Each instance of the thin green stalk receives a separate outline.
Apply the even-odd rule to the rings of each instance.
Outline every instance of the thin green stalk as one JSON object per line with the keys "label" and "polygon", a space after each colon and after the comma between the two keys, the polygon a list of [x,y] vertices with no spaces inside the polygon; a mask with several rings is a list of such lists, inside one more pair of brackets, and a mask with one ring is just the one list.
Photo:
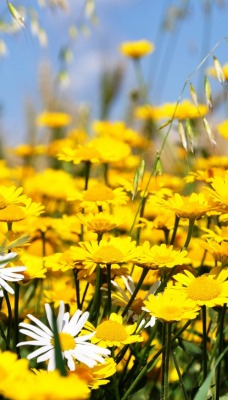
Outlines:
{"label": "thin green stalk", "polygon": [[101,295],[100,291],[102,274],[101,267],[98,265],[97,264],[96,273],[95,291],[94,295],[92,305],[90,312],[91,318],[92,319],[96,322],[98,318],[98,310],[100,309]]}
{"label": "thin green stalk", "polygon": [[[146,205],[147,196],[146,196],[144,197],[143,198],[142,203],[140,211],[140,213],[139,217],[142,218],[144,214],[145,205]],[[136,238],[136,242],[138,246],[140,242],[141,227],[138,227],[137,229]]]}
{"label": "thin green stalk", "polygon": [[187,250],[188,247],[193,233],[194,223],[195,223],[195,219],[191,218],[193,219],[189,219],[188,233],[187,236],[185,243],[183,247],[183,250]]}
{"label": "thin green stalk", "polygon": [[78,278],[77,277],[78,271],[75,267],[73,270],[74,281],[75,285],[76,297],[77,308],[80,310],[81,309],[80,296],[80,283]]}
{"label": "thin green stalk", "polygon": [[173,232],[170,243],[170,245],[173,245],[175,240],[177,231],[179,224],[180,219],[176,214],[175,221]]}
{"label": "thin green stalk", "polygon": [[88,281],[85,288],[85,289],[82,296],[81,307],[82,308],[83,308],[84,300],[85,302],[86,294],[87,294],[90,283]]}
{"label": "thin green stalk", "polygon": [[136,296],[136,295],[141,287],[142,284],[149,270],[150,269],[143,269],[141,276],[139,280],[131,297],[131,298],[125,308],[122,314],[122,317],[124,317],[127,313]]}
{"label": "thin green stalk", "polygon": [[87,190],[88,189],[88,185],[90,173],[91,167],[91,163],[90,161],[86,161],[85,164],[85,179],[84,190]]}
{"label": "thin green stalk", "polygon": [[[114,391],[115,396],[115,400],[120,400],[120,397],[118,384],[117,373],[115,372],[112,376],[112,380]],[[114,360],[114,348],[112,348],[112,357]]]}
{"label": "thin green stalk", "polygon": [[20,286],[16,281],[14,287],[15,287],[14,304],[14,334],[13,349],[18,355],[20,358],[20,351],[18,346],[17,348],[17,345],[19,341],[19,331],[18,327],[19,321],[19,300]]}
{"label": "thin green stalk", "polygon": [[109,175],[108,173],[109,169],[109,165],[108,163],[104,163],[104,182],[106,186],[109,186],[109,182],[108,175]]}
{"label": "thin green stalk", "polygon": [[[219,342],[218,355],[222,354],[224,343],[224,324],[226,312],[227,304],[224,304],[222,309],[221,312],[220,321],[218,330]],[[221,375],[221,359],[220,362],[218,364],[216,374],[216,395],[215,400],[219,400],[220,385]]]}
{"label": "thin green stalk", "polygon": [[165,347],[163,351],[164,357],[163,356],[164,365],[162,369],[162,373],[164,374],[162,377],[162,387],[160,400],[168,400],[169,396],[169,362],[171,350],[171,339],[172,327],[172,323],[164,323],[165,327],[164,332],[165,341],[162,343],[166,346]]}
{"label": "thin green stalk", "polygon": [[140,59],[133,59],[135,71],[136,78],[138,86],[138,91],[140,96],[140,100],[146,102],[147,100],[147,92],[145,84],[141,67]]}
{"label": "thin green stalk", "polygon": [[107,264],[107,287],[108,291],[107,308],[107,313],[108,317],[110,316],[112,303],[111,300],[111,292],[112,288],[111,277],[111,265],[109,264]]}
{"label": "thin green stalk", "polygon": [[202,383],[207,377],[208,370],[207,367],[207,325],[206,327],[207,320],[206,316],[207,317],[206,313],[207,313],[206,307],[204,304],[202,307],[202,315],[203,333],[203,340],[202,344],[203,350],[203,357],[202,362],[203,376]]}
{"label": "thin green stalk", "polygon": [[[157,352],[154,356],[141,370],[132,384],[128,389],[124,395],[121,399],[122,400],[127,400],[128,396],[131,394],[134,389],[138,384],[145,374],[151,370],[156,360],[160,355],[166,346],[166,343],[164,347],[157,351]],[[170,345],[172,345],[176,340],[187,328],[191,323],[192,321],[190,320],[188,321],[187,321],[185,325],[180,328],[176,334],[172,337]]]}
{"label": "thin green stalk", "polygon": [[183,392],[184,398],[185,400],[189,400],[189,398],[187,394],[187,393],[182,376],[181,372],[180,371],[176,355],[175,351],[171,351],[172,356],[174,363],[178,376],[181,387]]}
{"label": "thin green stalk", "polygon": [[12,321],[12,311],[10,302],[9,298],[8,293],[5,289],[4,292],[4,297],[6,302],[8,313],[8,322],[7,331],[6,340],[7,338],[6,345],[6,350],[10,350],[10,339],[11,335]]}

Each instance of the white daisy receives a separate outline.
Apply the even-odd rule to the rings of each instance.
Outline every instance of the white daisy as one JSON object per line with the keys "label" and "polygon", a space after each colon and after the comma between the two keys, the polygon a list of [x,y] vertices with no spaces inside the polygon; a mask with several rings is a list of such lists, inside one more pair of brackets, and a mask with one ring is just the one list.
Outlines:
{"label": "white daisy", "polygon": [[7,291],[11,294],[15,294],[13,288],[6,282],[16,282],[22,280],[24,277],[24,275],[18,273],[18,272],[22,272],[26,270],[26,266],[21,266],[9,267],[5,268],[6,265],[11,261],[16,258],[17,254],[18,253],[12,252],[11,253],[3,254],[0,255],[0,295],[2,298],[3,294],[3,289]]}
{"label": "white daisy", "polygon": [[[97,332],[95,332],[85,335],[77,336],[84,326],[89,316],[89,312],[83,312],[78,309],[71,318],[68,312],[64,312],[65,308],[63,300],[61,301],[57,318],[57,326],[63,358],[67,359],[67,366],[71,371],[75,371],[75,360],[77,360],[92,368],[98,363],[105,363],[104,357],[108,356],[111,354],[110,350],[93,344],[87,341]],[[21,327],[20,332],[34,339],[30,341],[20,342],[17,346],[28,345],[32,345],[39,346],[39,348],[28,355],[27,358],[30,359],[37,357],[37,362],[41,362],[48,361],[48,371],[56,369],[55,360],[55,352],[53,326],[53,317],[52,310],[49,304],[45,304],[46,315],[50,328],[35,317],[29,314],[27,315],[36,325],[36,326],[26,323],[20,323],[19,326]]]}

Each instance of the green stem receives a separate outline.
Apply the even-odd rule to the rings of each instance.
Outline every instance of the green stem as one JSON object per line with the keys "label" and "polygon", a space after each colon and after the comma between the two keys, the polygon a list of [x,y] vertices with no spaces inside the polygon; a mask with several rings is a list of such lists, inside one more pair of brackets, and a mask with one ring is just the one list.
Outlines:
{"label": "green stem", "polygon": [[109,264],[107,264],[107,282],[108,294],[107,309],[108,317],[110,316],[111,310],[111,292],[112,288],[111,277],[111,265]]}
{"label": "green stem", "polygon": [[[120,397],[118,384],[117,373],[115,372],[112,376],[113,387],[114,389],[115,400],[120,400]],[[112,357],[114,360],[114,348],[112,348]]]}
{"label": "green stem", "polygon": [[104,182],[106,186],[109,186],[109,181],[108,177],[109,165],[108,163],[104,163]]}
{"label": "green stem", "polygon": [[73,270],[73,273],[74,279],[76,294],[76,299],[77,307],[80,311],[81,308],[80,297],[80,283],[78,278],[77,277],[78,271],[75,267]]}
{"label": "green stem", "polygon": [[86,161],[85,164],[85,181],[84,190],[87,190],[88,188],[89,177],[91,168],[91,163],[90,161]]}
{"label": "green stem", "polygon": [[203,350],[203,361],[202,359],[203,365],[202,364],[203,373],[203,382],[207,377],[207,338],[206,315],[206,307],[204,304],[202,307],[202,315],[203,333],[203,344],[202,342]]}
{"label": "green stem", "polygon": [[18,348],[17,345],[19,341],[19,331],[18,327],[19,321],[19,300],[20,286],[16,281],[15,285],[15,289],[14,304],[14,338],[13,347],[14,351],[18,354],[19,358],[20,356],[19,346]]}
{"label": "green stem", "polygon": [[[128,396],[131,394],[134,389],[138,384],[144,375],[151,370],[156,360],[162,353],[166,345],[159,350],[157,352],[154,356],[142,369],[132,384],[128,389],[124,395],[121,400],[127,400]],[[185,325],[180,328],[178,332],[172,337],[170,345],[172,345],[176,340],[187,328],[190,325],[192,321],[190,320],[191,321],[187,321]]]}
{"label": "green stem", "polygon": [[6,346],[6,350],[10,350],[10,339],[11,335],[12,321],[12,311],[10,302],[9,298],[8,293],[5,289],[4,292],[4,297],[6,302],[8,313],[8,320],[7,333],[6,337],[7,341]]}
{"label": "green stem", "polygon": [[[144,214],[145,205],[146,205],[147,196],[143,197],[141,206],[140,213],[139,217],[142,218]],[[141,227],[138,227],[137,229],[136,238],[136,242],[138,246],[140,242]]]}
{"label": "green stem", "polygon": [[181,373],[181,371],[180,371],[177,359],[176,354],[173,350],[172,352],[172,356],[174,363],[178,376],[181,387],[183,392],[184,398],[185,400],[189,400],[186,389],[184,383]]}
{"label": "green stem", "polygon": [[142,72],[140,61],[140,59],[134,59],[134,65],[136,78],[138,86],[138,90],[140,97],[140,101],[142,101],[146,102],[147,98],[146,88]]}
{"label": "green stem", "polygon": [[195,219],[191,218],[193,219],[189,219],[189,224],[187,237],[185,243],[183,247],[183,250],[187,250],[189,244],[193,233],[193,229],[195,221]]}
{"label": "green stem", "polygon": [[131,298],[125,308],[122,314],[122,317],[124,317],[127,313],[136,296],[149,270],[150,269],[143,269],[141,276],[139,280],[131,297]]}
{"label": "green stem", "polygon": [[179,224],[180,219],[176,214],[174,227],[170,243],[170,245],[173,245],[175,240],[177,231]]}
{"label": "green stem", "polygon": [[101,281],[102,275],[101,268],[98,264],[96,270],[96,274],[95,291],[94,296],[92,304],[92,307],[90,312],[91,318],[92,320],[94,317],[94,321],[96,322],[98,317],[98,311],[100,308],[101,295],[100,294]]}
{"label": "green stem", "polygon": [[86,294],[87,294],[90,283],[88,281],[85,288],[85,289],[82,296],[81,307],[82,308],[83,308],[84,300],[85,302]]}
{"label": "green stem", "polygon": [[169,363],[171,348],[171,342],[172,324],[170,323],[164,323],[165,327],[164,331],[164,335],[165,341],[162,343],[166,346],[165,347],[163,351],[164,357],[163,356],[164,365],[162,369],[162,373],[164,374],[162,377],[162,381],[161,400],[168,400],[169,392]]}
{"label": "green stem", "polygon": [[[224,328],[224,324],[226,312],[227,304],[224,304],[222,309],[221,312],[219,328],[218,327],[219,333],[218,331],[219,339],[219,346],[218,353],[219,355],[222,354],[224,343],[224,334],[223,330]],[[216,395],[215,400],[219,400],[220,385],[221,373],[221,359],[220,362],[218,364],[216,374]]]}

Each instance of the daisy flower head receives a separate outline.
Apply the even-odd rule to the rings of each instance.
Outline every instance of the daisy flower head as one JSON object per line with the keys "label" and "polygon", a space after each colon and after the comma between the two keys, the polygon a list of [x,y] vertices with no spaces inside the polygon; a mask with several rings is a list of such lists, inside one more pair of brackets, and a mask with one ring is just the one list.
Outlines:
{"label": "daisy flower head", "polygon": [[175,292],[171,289],[166,289],[163,293],[159,293],[156,295],[150,295],[147,300],[143,301],[148,312],[153,316],[163,321],[171,323],[187,319],[195,319],[199,312],[199,308],[196,303],[196,302],[190,299],[184,294],[182,292],[176,291]]}
{"label": "daisy flower head", "polygon": [[[66,359],[69,370],[74,371],[76,367],[75,364],[75,360],[82,362],[92,368],[94,366],[98,363],[103,363],[105,362],[103,357],[110,356],[110,350],[102,348],[91,343],[88,341],[95,335],[95,331],[86,335],[78,335],[84,326],[89,316],[88,312],[83,313],[78,309],[70,319],[69,312],[65,312],[64,302],[61,300],[58,315],[56,320],[60,342],[63,359]],[[46,325],[38,319],[30,314],[28,314],[28,317],[35,325],[23,322],[19,324],[20,328],[20,332],[32,338],[33,340],[21,342],[17,345],[19,346],[30,345],[39,346],[39,348],[31,353],[27,357],[29,360],[37,357],[37,362],[41,362],[48,361],[48,370],[55,370],[55,347],[53,327],[53,315],[52,310],[49,304],[45,304],[46,314],[49,326]]]}
{"label": "daisy flower head", "polygon": [[172,245],[160,244],[162,245],[155,245],[151,247],[148,241],[145,241],[141,247],[141,251],[140,251],[138,256],[134,260],[135,264],[143,268],[154,269],[158,269],[166,267],[171,268],[178,265],[189,264],[191,260],[187,256],[188,252],[186,250],[180,251],[182,250],[174,250]]}
{"label": "daisy flower head", "polygon": [[107,347],[111,347],[115,346],[120,347],[124,345],[143,341],[143,337],[138,334],[134,334],[137,324],[128,325],[124,323],[122,316],[115,313],[111,313],[109,319],[102,322],[96,327],[94,337],[93,335],[92,342],[97,343],[101,346],[106,348]]}
{"label": "daisy flower head", "polygon": [[80,264],[86,269],[90,270],[90,274],[94,271],[98,263],[102,269],[110,265],[112,269],[119,269],[121,265],[129,262],[137,256],[138,252],[135,241],[132,241],[130,237],[122,238],[115,237],[111,237],[110,240],[105,240],[103,238],[100,242],[96,241],[86,242],[79,242],[79,247],[73,246],[71,248],[71,255],[74,261],[75,265]]}
{"label": "daisy flower head", "polygon": [[[13,288],[6,282],[17,282],[23,279],[24,279],[24,275],[19,273],[22,272],[26,271],[26,267],[25,266],[21,266],[7,267],[6,266],[9,262],[15,259],[18,253],[12,252],[11,253],[5,254],[0,255],[0,288],[5,290],[11,294],[15,294]],[[0,296],[3,296],[3,293],[1,289],[0,294]]]}
{"label": "daisy flower head", "polygon": [[200,239],[199,244],[213,256],[216,261],[220,262],[225,265],[226,264],[228,263],[228,242],[226,241],[221,241],[219,244],[216,240],[210,239],[209,239],[206,241],[201,240]]}
{"label": "daisy flower head", "polygon": [[149,54],[154,51],[154,46],[152,42],[151,42],[147,40],[143,39],[138,41],[126,42],[122,43],[120,47],[120,51],[124,56],[135,59],[138,59]]}
{"label": "daisy flower head", "polygon": [[214,177],[211,182],[211,184],[212,188],[206,188],[206,189],[209,193],[211,199],[215,202],[217,206],[217,210],[226,213],[228,209],[228,170],[227,170],[224,177],[218,176]]}
{"label": "daisy flower head", "polygon": [[180,218],[184,218],[191,219],[195,220],[200,218],[208,212],[215,210],[215,204],[207,199],[203,193],[198,194],[193,192],[190,196],[182,196],[178,193],[175,193],[171,199],[165,200],[160,199],[160,205],[163,205],[167,209],[174,211],[176,215]]}
{"label": "daisy flower head", "polygon": [[172,291],[179,292],[181,291],[184,292],[188,299],[196,302],[200,306],[204,305],[209,307],[222,306],[228,302],[228,270],[223,269],[217,276],[213,274],[204,274],[200,276],[195,277],[190,271],[186,270],[182,273],[178,273],[172,277],[177,281],[177,285],[173,286]]}
{"label": "daisy flower head", "polygon": [[37,125],[42,127],[57,128],[64,127],[70,125],[71,121],[71,117],[69,114],[61,112],[51,112],[45,111],[39,115],[38,116],[36,120]]}

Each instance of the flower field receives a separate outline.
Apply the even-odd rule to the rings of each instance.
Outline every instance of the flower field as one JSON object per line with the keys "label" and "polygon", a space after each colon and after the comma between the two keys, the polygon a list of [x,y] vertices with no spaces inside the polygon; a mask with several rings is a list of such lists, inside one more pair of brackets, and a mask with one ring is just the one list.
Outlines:
{"label": "flower field", "polygon": [[[120,43],[119,52],[134,68],[138,90],[132,94],[126,118],[114,121],[107,117],[93,120],[79,114],[76,120],[70,111],[60,107],[45,109],[34,118],[36,127],[41,133],[36,140],[7,148],[0,159],[0,344],[0,398],[7,400],[205,400],[224,400],[228,398],[227,372],[228,368],[228,159],[227,153],[228,121],[224,117],[215,123],[214,114],[214,99],[211,81],[216,82],[224,95],[222,101],[227,103],[227,66],[221,64],[214,54],[207,54],[201,63],[183,84],[183,90],[175,103],[151,104],[145,82],[141,60],[156,50],[156,44],[143,40]],[[204,67],[205,59],[211,62],[210,68],[205,68],[204,95],[200,101],[191,77]]]}

